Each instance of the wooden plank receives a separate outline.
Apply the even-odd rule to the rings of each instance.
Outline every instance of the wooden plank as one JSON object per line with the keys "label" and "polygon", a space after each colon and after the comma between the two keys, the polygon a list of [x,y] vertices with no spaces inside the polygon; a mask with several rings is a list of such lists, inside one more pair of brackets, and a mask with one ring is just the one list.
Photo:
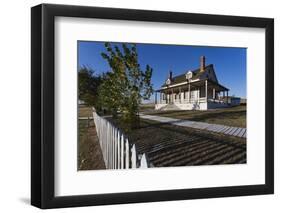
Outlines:
{"label": "wooden plank", "polygon": [[128,139],[126,139],[125,148],[125,168],[128,169],[129,169],[129,144]]}
{"label": "wooden plank", "polygon": [[220,126],[216,124],[212,125],[214,126],[213,131],[217,131],[220,127]]}
{"label": "wooden plank", "polygon": [[210,128],[207,128],[211,131],[214,131],[216,127],[215,125],[210,125]]}
{"label": "wooden plank", "polygon": [[217,132],[221,132],[225,129],[229,127],[222,125],[221,124],[221,128],[217,130],[219,131]]}
{"label": "wooden plank", "polygon": [[230,132],[230,130],[231,132],[234,127],[230,127],[227,131],[224,132],[224,134],[229,134]]}
{"label": "wooden plank", "polygon": [[227,127],[220,132],[224,134],[226,134],[224,133],[230,129],[230,127],[229,126],[225,126]]}
{"label": "wooden plank", "polygon": [[116,146],[117,148],[116,143],[117,145],[116,141],[117,137],[116,138],[116,133],[117,129],[115,127],[113,130],[113,169],[116,169],[116,160],[117,162],[116,157],[117,157],[116,154]]}
{"label": "wooden plank", "polygon": [[211,125],[205,129],[212,131],[213,127],[213,125]]}
{"label": "wooden plank", "polygon": [[246,130],[247,129],[243,128],[242,129],[238,135],[239,137],[243,137],[244,134]]}
{"label": "wooden plank", "polygon": [[237,129],[239,128],[235,127],[229,132],[229,135],[233,135],[234,132],[238,130]]}
{"label": "wooden plank", "polygon": [[236,129],[232,134],[232,136],[236,136],[241,130],[241,128],[237,127]]}
{"label": "wooden plank", "polygon": [[201,127],[199,123],[194,123],[193,125],[193,129],[194,128],[200,129]]}
{"label": "wooden plank", "polygon": [[144,152],[141,157],[140,166],[140,168],[148,168],[147,162],[146,155]]}
{"label": "wooden plank", "polygon": [[221,126],[220,125],[216,125],[214,130],[212,131],[217,132],[219,132],[219,129],[221,129]]}
{"label": "wooden plank", "polygon": [[118,154],[117,159],[117,169],[120,169],[121,167],[121,146],[120,137],[120,133],[118,130],[118,137],[117,135],[118,138],[117,145],[118,143],[117,148],[117,156]]}
{"label": "wooden plank", "polygon": [[108,143],[108,168],[111,169],[111,159],[112,155],[111,150],[111,124],[109,122],[108,135],[109,133],[108,137],[109,136],[107,143]]}
{"label": "wooden plank", "polygon": [[242,129],[243,128],[238,128],[233,134],[233,136],[238,136],[238,135]]}
{"label": "wooden plank", "polygon": [[203,128],[201,129],[205,129],[209,127],[211,125],[207,123],[205,123]]}
{"label": "wooden plank", "polygon": [[247,134],[247,130],[246,129],[243,135],[244,138],[246,138]]}
{"label": "wooden plank", "polygon": [[106,157],[106,168],[108,168],[108,163],[109,165],[108,160],[108,150],[109,146],[108,146],[109,132],[109,125],[110,124],[106,123],[106,135],[105,133],[106,138],[105,141],[106,149],[105,153],[106,153],[105,157],[106,155],[105,159]]}
{"label": "wooden plank", "polygon": [[120,140],[121,144],[121,169],[124,169],[124,137],[122,133],[121,138],[121,142]]}
{"label": "wooden plank", "polygon": [[216,128],[216,126],[215,125],[211,125],[209,129],[209,130],[214,132]]}
{"label": "wooden plank", "polygon": [[209,127],[210,124],[206,123],[202,123],[202,129],[207,129],[205,128]]}
{"label": "wooden plank", "polygon": [[135,144],[134,144],[131,149],[131,154],[132,152],[131,159],[131,168],[134,168],[132,169],[137,168],[137,166],[136,159],[137,161],[136,156],[137,152],[136,154],[136,149]]}

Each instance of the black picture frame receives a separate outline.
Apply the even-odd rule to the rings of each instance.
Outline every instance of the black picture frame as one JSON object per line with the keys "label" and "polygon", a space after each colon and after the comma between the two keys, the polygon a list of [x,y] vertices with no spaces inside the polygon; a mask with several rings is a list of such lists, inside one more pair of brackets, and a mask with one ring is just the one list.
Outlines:
{"label": "black picture frame", "polygon": [[[274,193],[274,20],[269,18],[246,17],[202,14],[155,11],[123,9],[119,9],[96,7],[58,5],[48,4],[42,4],[31,8],[31,115],[31,204],[44,209],[51,208],[83,206],[130,203],[161,201],[206,198],[268,194]],[[92,18],[154,22],[191,24],[244,27],[259,28],[264,28],[266,33],[265,63],[265,70],[266,74],[265,83],[266,94],[265,119],[266,123],[265,133],[265,184],[259,185],[231,186],[208,188],[153,191],[123,193],[101,194],[93,195],[63,196],[57,197],[54,195],[55,183],[54,159],[55,107],[54,62],[55,58],[54,29],[54,21],[57,16],[69,17]]]}

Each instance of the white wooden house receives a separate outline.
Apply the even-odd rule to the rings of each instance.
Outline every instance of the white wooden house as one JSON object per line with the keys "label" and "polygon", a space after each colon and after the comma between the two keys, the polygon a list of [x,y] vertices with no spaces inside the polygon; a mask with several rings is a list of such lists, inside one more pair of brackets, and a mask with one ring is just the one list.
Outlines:
{"label": "white wooden house", "polygon": [[[217,108],[228,107],[228,93],[229,89],[219,83],[215,72],[213,64],[205,65],[205,57],[201,55],[200,60],[200,68],[192,71],[191,70],[187,71],[181,75],[173,76],[171,71],[165,83],[161,87],[160,89],[155,92],[155,110],[205,110]],[[160,96],[156,97],[158,93]]]}

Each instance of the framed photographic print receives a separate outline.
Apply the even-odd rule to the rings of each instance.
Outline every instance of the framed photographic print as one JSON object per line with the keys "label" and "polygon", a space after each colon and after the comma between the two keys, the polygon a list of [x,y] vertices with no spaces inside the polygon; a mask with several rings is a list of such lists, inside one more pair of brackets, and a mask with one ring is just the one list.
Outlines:
{"label": "framed photographic print", "polygon": [[32,91],[31,190],[31,204],[41,208],[50,208],[128,203],[267,194],[273,194],[274,188],[274,20],[269,18],[244,17],[186,13],[43,4],[31,8]]}

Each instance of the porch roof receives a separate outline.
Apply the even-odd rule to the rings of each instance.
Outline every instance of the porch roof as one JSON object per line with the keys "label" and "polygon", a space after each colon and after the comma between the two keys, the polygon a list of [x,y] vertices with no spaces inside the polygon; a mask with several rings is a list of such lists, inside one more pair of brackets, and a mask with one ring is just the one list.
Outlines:
{"label": "porch roof", "polygon": [[196,88],[203,86],[205,86],[205,81],[207,80],[208,82],[208,87],[210,86],[216,89],[216,91],[229,91],[229,89],[220,84],[209,79],[203,79],[202,80],[191,82],[187,82],[177,85],[171,86],[167,86],[158,90],[156,90],[156,92],[160,92],[170,90],[172,89],[177,90],[180,88],[183,89],[187,89],[189,84],[190,84],[191,89]]}

